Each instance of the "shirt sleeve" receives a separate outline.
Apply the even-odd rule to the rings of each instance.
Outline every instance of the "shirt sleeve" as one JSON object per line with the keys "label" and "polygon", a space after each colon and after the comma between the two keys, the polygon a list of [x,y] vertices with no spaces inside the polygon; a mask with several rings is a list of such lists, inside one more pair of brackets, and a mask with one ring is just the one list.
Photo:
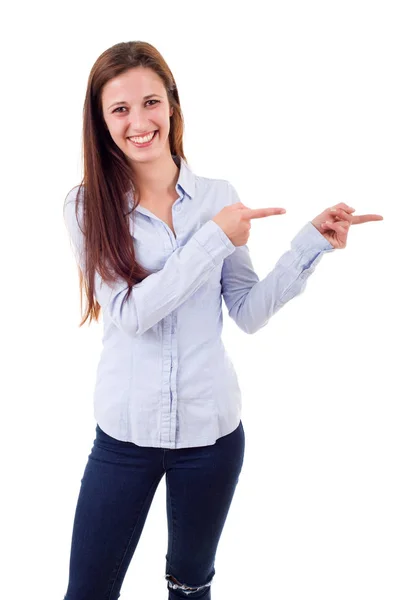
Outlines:
{"label": "shirt sleeve", "polygon": [[[321,260],[324,253],[334,251],[333,247],[311,222],[307,222],[291,242],[291,249],[284,253],[278,261],[273,269],[264,279],[260,280],[255,272],[247,245],[236,247],[233,253],[224,260],[221,279],[222,283],[222,293],[230,316],[245,333],[254,333],[266,325],[271,317],[287,302],[304,291],[308,278],[314,271],[317,265]],[[239,197],[234,187],[229,183],[231,198],[231,203],[240,202]]]}
{"label": "shirt sleeve", "polygon": [[[213,220],[209,220],[198,229],[185,245],[176,249],[169,257],[160,271],[151,274],[133,287],[129,299],[122,303],[129,286],[121,279],[112,285],[106,284],[96,271],[95,278],[95,296],[104,311],[118,328],[133,337],[140,336],[183,303],[204,284],[222,261],[234,251],[235,247],[223,231]],[[80,226],[79,211],[77,220],[75,212],[75,187],[65,199],[63,215],[76,261],[84,273],[84,238]]]}

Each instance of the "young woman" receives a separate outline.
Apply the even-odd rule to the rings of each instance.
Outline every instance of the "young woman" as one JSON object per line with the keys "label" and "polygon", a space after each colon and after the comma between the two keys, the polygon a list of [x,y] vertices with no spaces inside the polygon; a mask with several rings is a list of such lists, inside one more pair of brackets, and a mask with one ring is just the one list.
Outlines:
{"label": "young woman", "polygon": [[269,275],[260,281],[254,270],[247,245],[252,219],[285,213],[281,208],[250,209],[241,203],[234,187],[227,181],[194,175],[186,160],[182,146],[183,121],[178,92],[173,75],[159,52],[147,42],[132,42],[116,44],[99,56],[90,73],[85,100],[83,126],[84,176],[81,184],[69,192],[64,205],[65,221],[79,269],[81,298],[84,289],[88,305],[80,325],[104,315],[103,347],[97,373],[94,398],[96,434],[81,483],[73,528],[68,588],[64,600],[117,600],[160,479],[166,474],[168,533],[165,576],[170,600],[184,598],[209,600],[217,547],[242,468],[245,436],[241,420],[241,396],[235,371],[221,340],[222,321],[221,302],[222,295],[231,316],[243,331],[254,334],[288,301],[305,289],[306,282],[325,252],[345,247],[350,224],[383,219],[380,215],[354,216],[355,209],[343,203],[327,209],[304,226]]}

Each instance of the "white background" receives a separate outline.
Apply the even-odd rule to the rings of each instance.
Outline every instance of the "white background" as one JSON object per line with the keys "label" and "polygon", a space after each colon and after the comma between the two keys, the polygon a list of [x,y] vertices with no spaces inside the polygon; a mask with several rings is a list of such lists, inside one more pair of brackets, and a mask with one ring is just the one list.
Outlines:
{"label": "white background", "polygon": [[[374,1],[176,2],[20,3],[16,9],[2,9],[2,138],[1,333],[3,352],[1,381],[2,433],[2,596],[8,599],[62,600],[66,590],[72,525],[80,481],[95,435],[92,398],[103,324],[78,329],[80,314],[77,271],[62,217],[64,196],[81,180],[81,133],[83,104],[89,70],[101,52],[120,41],[145,40],[158,47],[176,78],[185,120],[184,150],[192,170],[202,176],[230,179],[247,207],[283,206],[287,214],[253,221],[248,245],[259,279],[266,276],[302,226],[328,207],[342,201],[356,207],[356,214],[379,213],[385,220],[351,227],[347,248],[324,256],[302,294],[291,301],[259,332],[249,336],[240,331],[224,310],[224,341],[236,369],[242,390],[246,451],[242,473],[219,546],[212,592],[213,600],[267,599],[272,600],[398,600],[400,593],[399,380],[398,251],[400,127],[399,59],[400,55],[398,2]],[[164,577],[167,531],[164,478],[158,489],[122,589],[121,600],[166,600],[168,587]]]}

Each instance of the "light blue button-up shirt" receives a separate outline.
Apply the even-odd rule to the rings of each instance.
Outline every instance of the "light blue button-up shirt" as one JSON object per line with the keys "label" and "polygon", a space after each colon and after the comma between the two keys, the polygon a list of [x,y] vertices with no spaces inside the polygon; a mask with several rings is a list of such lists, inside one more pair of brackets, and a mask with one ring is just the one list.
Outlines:
{"label": "light blue button-up shirt", "polygon": [[[311,222],[307,223],[291,242],[291,249],[282,255],[271,272],[261,281],[254,270],[247,245],[236,247],[212,219],[223,207],[240,201],[235,189],[227,180],[207,178],[195,175],[184,160],[174,155],[174,160],[181,171],[175,188],[179,195],[171,210],[176,238],[166,223],[140,205],[130,214],[130,227],[137,260],[152,273],[133,288],[130,299],[121,306],[128,288],[126,282],[121,280],[109,287],[96,273],[95,296],[102,308],[104,331],[94,393],[94,416],[101,429],[118,440],[133,442],[141,446],[173,449],[214,444],[217,439],[230,433],[239,425],[241,414],[241,394],[235,369],[221,339],[223,321],[222,296],[231,317],[245,333],[256,333],[287,302],[304,290],[307,280],[325,253],[335,249]],[[64,201],[64,218],[77,262],[84,269],[82,232],[75,217],[75,204],[78,187],[74,187]],[[80,202],[78,221],[83,214]],[[134,205],[129,193],[129,209]]]}

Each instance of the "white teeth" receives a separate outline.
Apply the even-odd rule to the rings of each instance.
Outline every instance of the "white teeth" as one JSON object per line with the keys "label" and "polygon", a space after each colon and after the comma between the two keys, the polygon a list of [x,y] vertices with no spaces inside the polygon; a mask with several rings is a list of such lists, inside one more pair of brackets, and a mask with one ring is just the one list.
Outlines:
{"label": "white teeth", "polygon": [[156,132],[153,132],[144,137],[132,137],[128,139],[130,139],[137,143],[145,143],[151,140],[154,136]]}

